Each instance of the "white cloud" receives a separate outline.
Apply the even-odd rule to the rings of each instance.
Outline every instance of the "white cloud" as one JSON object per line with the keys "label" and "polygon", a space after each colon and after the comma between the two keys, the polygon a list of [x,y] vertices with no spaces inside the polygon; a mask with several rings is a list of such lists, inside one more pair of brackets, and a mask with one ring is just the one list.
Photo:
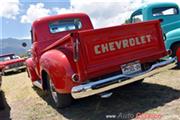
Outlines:
{"label": "white cloud", "polygon": [[11,19],[15,19],[16,17],[16,15],[18,15],[20,11],[20,7],[19,9],[20,4],[19,0],[12,0],[14,1],[10,0],[0,0],[0,6],[1,4],[0,11],[0,16],[6,18]]}
{"label": "white cloud", "polygon": [[47,9],[45,8],[43,3],[38,3],[35,5],[31,4],[28,9],[27,8],[26,14],[21,17],[21,23],[31,23],[38,18],[42,17],[47,16],[50,14],[50,9]]}
{"label": "white cloud", "polygon": [[77,12],[82,12],[87,13],[90,17],[92,21],[95,28],[102,27],[110,26],[114,25],[118,25],[124,23],[125,20],[129,18],[130,14],[136,9],[143,5],[144,4],[155,2],[175,2],[180,5],[180,0],[140,0],[123,0],[125,1],[119,0],[97,0],[91,0],[87,1],[83,0],[70,0],[70,6],[68,9],[64,8],[54,8],[53,10],[59,14]]}
{"label": "white cloud", "polygon": [[82,12],[87,13],[90,17],[92,21],[95,28],[100,27],[102,27],[116,25],[122,24],[129,16],[131,13],[131,11],[142,4],[141,0],[130,0],[126,1],[118,0],[105,0],[107,1],[99,0],[91,0],[87,1],[81,0],[71,0],[70,3],[70,7],[69,9],[61,8],[54,8],[54,12],[55,11],[59,14],[74,12]]}
{"label": "white cloud", "polygon": [[[32,4],[28,9],[26,13],[26,14],[21,17],[21,22],[24,23],[31,23],[36,19],[40,17],[46,16],[51,14],[53,10],[56,13],[60,14],[67,13],[79,12],[83,12],[89,15],[95,28],[110,26],[115,25],[119,25],[123,23],[124,23],[125,20],[129,18],[130,14],[137,8],[138,8],[144,4],[154,2],[162,2],[162,0],[128,0],[124,1],[120,0],[105,0],[107,1],[101,0],[91,0],[87,1],[83,0],[70,0],[70,7],[68,8],[55,8],[49,9],[45,8],[43,3],[38,3],[35,5]],[[179,4],[180,6],[180,0],[163,0],[163,2],[175,2]]]}

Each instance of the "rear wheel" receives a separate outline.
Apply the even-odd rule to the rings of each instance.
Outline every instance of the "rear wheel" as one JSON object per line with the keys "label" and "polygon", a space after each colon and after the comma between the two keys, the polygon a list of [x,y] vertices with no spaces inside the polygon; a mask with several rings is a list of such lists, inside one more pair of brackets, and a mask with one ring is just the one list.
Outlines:
{"label": "rear wheel", "polygon": [[62,94],[58,93],[55,89],[55,87],[51,79],[49,79],[51,78],[47,76],[48,87],[48,89],[49,87],[48,92],[50,95],[57,108],[63,108],[69,106],[72,102],[73,98],[72,98],[71,94]]}

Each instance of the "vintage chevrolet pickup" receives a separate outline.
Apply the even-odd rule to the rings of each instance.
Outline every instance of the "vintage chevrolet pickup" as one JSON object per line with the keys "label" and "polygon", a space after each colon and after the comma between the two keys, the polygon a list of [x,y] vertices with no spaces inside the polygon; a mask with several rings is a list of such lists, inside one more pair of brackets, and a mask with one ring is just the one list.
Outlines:
{"label": "vintage chevrolet pickup", "polygon": [[9,54],[0,55],[0,64],[4,66],[3,71],[4,75],[5,74],[9,72],[16,72],[20,70],[25,70],[26,69],[25,60],[26,59],[21,58],[18,56],[14,54],[11,53]]}
{"label": "vintage chevrolet pickup", "polygon": [[177,4],[176,3],[166,2],[158,3],[153,3],[145,5],[141,7],[136,10],[131,14],[130,21],[133,23],[143,21],[154,20],[158,19],[161,20],[161,26],[163,30],[163,31],[166,35],[167,40],[166,38],[165,43],[166,49],[171,49],[172,51],[172,57],[177,56],[177,49],[180,48],[180,10]]}
{"label": "vintage chevrolet pickup", "polygon": [[73,99],[81,98],[96,94],[103,93],[109,90],[144,79],[146,77],[151,76],[166,69],[172,68],[176,66],[176,58],[163,58],[170,52],[166,51],[160,26],[160,20],[152,21],[104,28],[98,29],[94,29],[88,15],[81,13],[74,13],[72,14],[67,14],[51,16],[38,19],[32,25],[31,33],[33,46],[32,47],[32,58],[27,59],[26,62],[28,75],[34,85],[48,91],[56,105],[61,108],[69,105]]}

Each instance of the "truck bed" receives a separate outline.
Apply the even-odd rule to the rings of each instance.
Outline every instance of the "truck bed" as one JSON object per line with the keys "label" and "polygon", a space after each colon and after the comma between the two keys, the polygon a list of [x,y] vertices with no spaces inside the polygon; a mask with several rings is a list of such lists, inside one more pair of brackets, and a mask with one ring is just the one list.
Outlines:
{"label": "truck bed", "polygon": [[151,21],[147,22],[131,24],[118,26],[99,29],[82,31],[77,33],[76,37],[73,38],[79,41],[78,57],[79,57],[76,65],[78,70],[78,74],[81,76],[81,80],[85,80],[90,79],[106,74],[112,73],[116,71],[121,71],[121,66],[130,62],[137,61],[141,64],[154,61],[159,59],[167,54],[163,41],[163,37],[162,32],[160,28],[160,21]]}

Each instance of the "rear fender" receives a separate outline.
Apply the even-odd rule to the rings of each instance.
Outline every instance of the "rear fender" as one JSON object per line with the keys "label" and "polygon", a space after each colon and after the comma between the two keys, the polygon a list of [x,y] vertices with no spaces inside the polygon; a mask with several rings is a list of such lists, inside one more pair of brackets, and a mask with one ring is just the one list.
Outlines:
{"label": "rear fender", "polygon": [[[74,83],[71,79],[71,78],[74,73],[74,72],[71,65],[69,60],[66,55],[62,52],[58,50],[49,50],[42,55],[40,59],[41,71],[46,71],[46,72],[49,76],[54,84],[55,87],[58,92],[63,93],[70,93],[73,86],[77,85],[77,83]],[[42,72],[41,73],[42,75]]]}
{"label": "rear fender", "polygon": [[36,73],[34,68],[34,64],[32,58],[28,58],[25,63],[26,63],[27,70],[28,76],[31,80],[33,82],[40,79]]}

